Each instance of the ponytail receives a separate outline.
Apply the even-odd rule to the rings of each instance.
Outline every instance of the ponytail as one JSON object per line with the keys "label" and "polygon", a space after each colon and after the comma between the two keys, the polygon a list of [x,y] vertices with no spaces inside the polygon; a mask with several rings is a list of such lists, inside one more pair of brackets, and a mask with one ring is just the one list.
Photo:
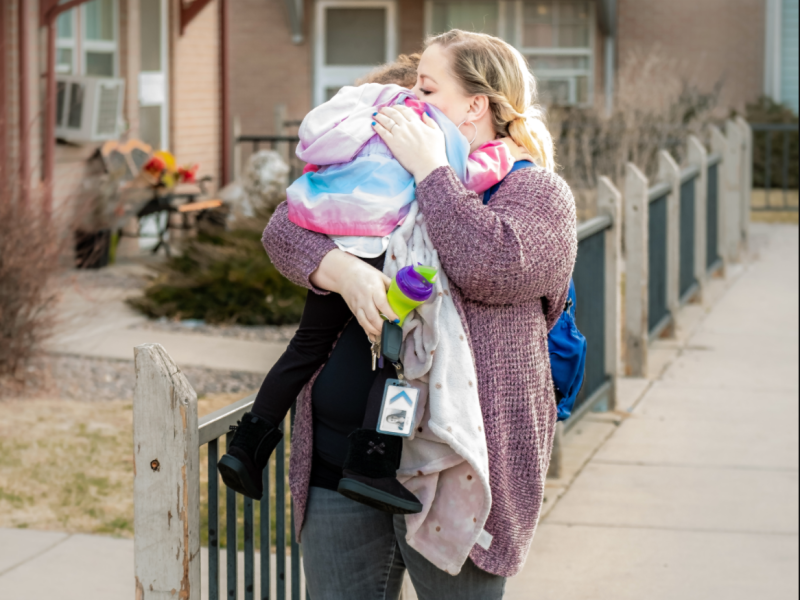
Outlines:
{"label": "ponytail", "polygon": [[552,137],[546,125],[544,111],[536,102],[536,89],[535,80],[523,56],[514,48],[502,40],[488,35],[457,30],[452,30],[429,39],[426,45],[439,44],[447,49],[451,58],[453,71],[468,95],[485,95],[489,100],[495,132],[500,135],[510,137],[516,144],[525,148],[539,166],[551,171],[555,169],[554,147]]}

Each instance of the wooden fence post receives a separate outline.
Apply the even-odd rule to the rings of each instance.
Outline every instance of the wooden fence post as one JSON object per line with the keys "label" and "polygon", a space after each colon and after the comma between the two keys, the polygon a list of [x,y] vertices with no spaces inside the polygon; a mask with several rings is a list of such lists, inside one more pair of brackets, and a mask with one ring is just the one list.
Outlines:
{"label": "wooden fence post", "polygon": [[726,125],[726,135],[727,141],[723,167],[724,177],[721,178],[722,201],[725,205],[726,239],[727,245],[726,254],[730,262],[735,263],[740,262],[741,256],[742,184],[741,170],[743,137],[741,129],[733,120],[727,120]]}
{"label": "wooden fence post", "polygon": [[699,175],[695,180],[694,190],[695,206],[695,257],[694,274],[699,287],[698,300],[702,301],[704,291],[706,284],[707,271],[706,267],[707,261],[707,202],[708,180],[708,153],[700,140],[696,136],[690,135],[688,141],[687,157],[690,164],[699,167]]}
{"label": "wooden fence post", "polygon": [[728,143],[726,137],[718,127],[712,125],[710,129],[711,133],[711,144],[712,152],[722,157],[722,162],[717,165],[717,229],[718,237],[717,251],[722,263],[722,275],[724,276],[728,264],[727,247],[727,208],[725,188],[726,169],[725,162],[728,151],[727,150]]}
{"label": "wooden fence post", "polygon": [[145,344],[134,348],[136,379],[133,407],[134,472],[134,541],[136,600],[200,600],[199,469],[197,398],[191,386],[161,345]]}
{"label": "wooden fence post", "polygon": [[674,336],[680,307],[680,186],[680,169],[671,155],[665,150],[660,150],[659,155],[659,180],[670,183],[671,191],[667,199],[667,304],[671,317],[671,323],[666,332],[670,337]]}
{"label": "wooden fence post", "polygon": [[625,292],[625,331],[624,338],[625,372],[628,377],[647,377],[648,349],[648,286],[649,252],[648,248],[649,232],[649,211],[648,180],[634,164],[629,162],[626,167],[624,202],[624,230],[626,269]]}
{"label": "wooden fence post", "polygon": [[610,375],[612,387],[608,402],[608,411],[616,410],[617,386],[617,379],[620,369],[619,355],[621,347],[621,281],[622,195],[607,176],[601,176],[598,185],[597,204],[599,213],[609,215],[613,221],[612,227],[605,232],[605,342],[606,372]]}
{"label": "wooden fence post", "polygon": [[751,211],[752,180],[753,158],[753,137],[752,130],[747,122],[742,116],[738,116],[735,122],[739,125],[742,135],[742,153],[741,176],[741,202],[742,215],[741,219],[742,241],[745,248],[749,248]]}

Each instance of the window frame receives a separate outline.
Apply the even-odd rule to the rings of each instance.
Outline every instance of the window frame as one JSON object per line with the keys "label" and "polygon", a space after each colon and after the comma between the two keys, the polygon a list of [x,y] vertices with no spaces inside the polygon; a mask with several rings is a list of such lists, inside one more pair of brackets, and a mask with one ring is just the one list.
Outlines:
{"label": "window frame", "polygon": [[[506,34],[509,5],[513,5],[518,0],[494,0],[498,6],[497,25],[498,30],[496,35],[502,39],[509,41]],[[434,0],[425,0],[424,9],[424,26],[425,36],[427,37],[439,32],[433,32],[433,8]]]}
{"label": "window frame", "polygon": [[77,64],[79,51],[78,50],[79,45],[78,40],[80,33],[76,16],[74,9],[66,12],[59,16],[59,18],[68,17],[71,19],[72,38],[63,38],[58,36],[58,31],[56,31],[56,51],[63,49],[68,49],[72,51],[71,64],[71,70],[68,74],[59,70],[58,56],[56,54],[56,73],[59,75],[74,75],[78,74]]}
{"label": "window frame", "polygon": [[316,3],[315,10],[314,82],[312,93],[312,100],[313,106],[318,106],[326,100],[326,89],[330,87],[349,85],[355,80],[362,77],[377,65],[325,66],[326,30],[326,10],[333,8],[381,8],[386,9],[386,53],[385,63],[394,60],[397,55],[398,28],[397,7],[395,0],[320,0]]}
{"label": "window frame", "polygon": [[[596,59],[596,0],[588,0],[589,15],[588,13],[589,35],[587,47],[550,47],[524,46],[524,0],[497,0],[498,8],[498,36],[514,46],[527,59],[543,56],[555,56],[588,57],[588,65],[586,69],[539,69],[533,70],[537,83],[541,81],[568,81],[570,92],[569,104],[575,106],[588,106],[594,103],[594,95]],[[425,21],[424,26],[426,35],[432,35],[433,0],[425,0]],[[587,98],[585,102],[577,102],[577,78],[581,76],[587,76]],[[558,0],[551,0],[551,6],[558,7]]]}
{"label": "window frame", "polygon": [[86,38],[86,34],[87,28],[85,24],[87,20],[86,12],[87,8],[87,3],[82,4],[79,8],[81,17],[80,22],[80,75],[86,76],[87,64],[87,53],[92,51],[108,53],[112,53],[112,74],[107,76],[94,76],[97,77],[119,77],[119,0],[111,0],[112,10],[112,15],[113,41],[103,40],[90,40]]}
{"label": "window frame", "polygon": [[[588,42],[586,47],[554,47],[524,46],[524,0],[515,0],[516,29],[515,34],[517,42],[516,46],[526,59],[533,57],[586,57],[588,61],[587,69],[539,69],[534,71],[537,81],[569,81],[570,92],[569,105],[578,106],[588,106],[594,103],[596,23],[596,2],[592,0],[587,0],[588,8]],[[585,102],[577,102],[577,78],[581,76],[587,76],[587,98]],[[550,0],[552,7],[558,12],[560,4],[557,0]]]}

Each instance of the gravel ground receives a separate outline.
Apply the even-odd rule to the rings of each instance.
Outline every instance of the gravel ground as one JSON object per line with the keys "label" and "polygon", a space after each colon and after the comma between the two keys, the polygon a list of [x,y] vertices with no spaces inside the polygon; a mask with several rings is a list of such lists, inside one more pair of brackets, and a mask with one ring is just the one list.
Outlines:
{"label": "gravel ground", "polygon": [[[28,368],[25,377],[28,383],[21,387],[0,381],[0,396],[31,397],[46,395],[55,395],[62,398],[89,401],[99,401],[132,399],[135,382],[134,362],[127,361],[60,355],[47,355]],[[183,367],[182,371],[199,396],[224,393],[247,395],[259,388],[265,375],[234,371],[213,370],[201,367]]]}
{"label": "gravel ground", "polygon": [[179,321],[173,321],[163,318],[158,320],[144,322],[133,326],[132,329],[142,329],[183,333],[193,333],[206,336],[224,337],[255,341],[280,342],[286,342],[290,341],[298,327],[296,324],[279,326],[253,326],[231,325],[209,325],[202,321],[190,319]]}

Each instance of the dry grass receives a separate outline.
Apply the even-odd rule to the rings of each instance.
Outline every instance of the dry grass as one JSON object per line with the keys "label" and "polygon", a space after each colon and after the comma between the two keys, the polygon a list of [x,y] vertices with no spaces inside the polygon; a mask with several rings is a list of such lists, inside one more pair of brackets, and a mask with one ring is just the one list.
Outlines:
{"label": "dry grass", "polygon": [[[67,400],[27,399],[0,401],[0,527],[33,528],[85,533],[103,533],[126,537],[133,536],[133,486],[132,405],[130,401],[113,401],[94,403]],[[218,394],[199,399],[199,412],[202,416],[233,402],[247,394]],[[204,488],[207,480],[206,468],[200,468]]]}

